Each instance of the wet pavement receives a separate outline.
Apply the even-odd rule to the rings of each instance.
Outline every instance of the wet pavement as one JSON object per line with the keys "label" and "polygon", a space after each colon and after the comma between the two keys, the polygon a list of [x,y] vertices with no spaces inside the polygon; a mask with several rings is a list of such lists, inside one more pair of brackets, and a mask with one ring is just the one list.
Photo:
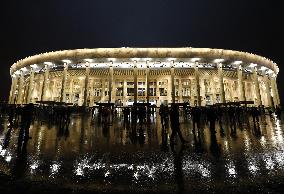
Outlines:
{"label": "wet pavement", "polygon": [[169,145],[170,128],[162,128],[159,116],[150,117],[151,123],[143,123],[142,127],[138,124],[124,123],[122,116],[118,115],[111,124],[106,121],[102,124],[98,122],[98,118],[93,119],[89,116],[85,116],[78,114],[73,114],[68,129],[62,129],[46,122],[35,121],[30,128],[31,139],[24,144],[18,145],[18,138],[19,128],[9,128],[7,119],[4,120],[0,129],[0,179],[2,183],[0,190],[8,192],[16,190],[6,188],[16,184],[19,189],[26,189],[31,193],[41,190],[70,192],[111,192],[115,193],[148,192],[186,193],[191,192],[218,192],[225,191],[239,193],[259,192],[264,193],[270,192],[275,193],[281,193],[284,181],[284,144],[283,125],[284,120],[273,115],[261,116],[259,124],[260,133],[256,132],[255,127],[251,118],[241,126],[237,126],[237,134],[231,134],[231,125],[224,121],[224,134],[220,133],[220,125],[216,122],[216,134],[211,135],[207,125],[201,127],[201,133],[192,133],[192,121],[180,117],[182,134],[190,142],[183,147],[178,137],[174,148]]}

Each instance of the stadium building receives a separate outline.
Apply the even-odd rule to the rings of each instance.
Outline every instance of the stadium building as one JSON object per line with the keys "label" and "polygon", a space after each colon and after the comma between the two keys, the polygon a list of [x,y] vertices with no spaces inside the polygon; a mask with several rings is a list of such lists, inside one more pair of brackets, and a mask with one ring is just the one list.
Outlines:
{"label": "stadium building", "polygon": [[192,106],[196,105],[203,106],[219,103],[245,101],[254,101],[255,106],[263,105],[268,108],[280,104],[276,80],[279,70],[278,65],[266,58],[250,53],[230,50],[203,48],[122,48],[102,48],[69,50],[50,52],[28,57],[14,63],[10,69],[12,82],[9,100],[9,104],[18,104],[35,103],[39,101],[48,101],[63,102],[92,107],[96,103],[112,102],[119,106],[126,106],[135,103],[145,102],[158,105],[176,102],[182,103],[187,102]]}

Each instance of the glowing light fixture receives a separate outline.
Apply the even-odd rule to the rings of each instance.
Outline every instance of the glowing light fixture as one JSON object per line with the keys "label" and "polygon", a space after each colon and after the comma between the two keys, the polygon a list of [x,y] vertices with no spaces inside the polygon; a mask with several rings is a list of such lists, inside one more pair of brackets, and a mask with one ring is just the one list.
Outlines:
{"label": "glowing light fixture", "polygon": [[220,63],[224,62],[224,59],[216,59],[215,58],[214,63]]}
{"label": "glowing light fixture", "polygon": [[253,68],[257,66],[258,65],[254,63],[250,63],[249,67]]}
{"label": "glowing light fixture", "polygon": [[153,59],[151,58],[143,58],[144,61],[151,61]]}
{"label": "glowing light fixture", "polygon": [[196,62],[201,60],[201,58],[193,58],[192,57],[191,62]]}
{"label": "glowing light fixture", "polygon": [[90,63],[94,60],[91,59],[84,59],[85,61]]}
{"label": "glowing light fixture", "polygon": [[63,62],[69,64],[67,63],[71,63],[71,60],[69,60],[65,59],[67,60],[62,60]]}
{"label": "glowing light fixture", "polygon": [[24,67],[22,68],[20,69],[25,72],[28,71],[26,67]]}
{"label": "glowing light fixture", "polygon": [[166,60],[171,61],[175,61],[177,59],[175,58],[169,58]]}
{"label": "glowing light fixture", "polygon": [[51,62],[44,62],[45,65],[52,66],[54,64]]}
{"label": "glowing light fixture", "polygon": [[262,71],[264,71],[268,69],[267,67],[263,66],[259,69]]}
{"label": "glowing light fixture", "polygon": [[32,64],[34,65],[30,65],[30,67],[35,68],[33,69],[38,68],[38,65],[36,64]]}
{"label": "glowing light fixture", "polygon": [[132,61],[137,61],[141,58],[131,58]]}
{"label": "glowing light fixture", "polygon": [[243,63],[242,61],[236,61],[232,64],[237,65],[239,65]]}

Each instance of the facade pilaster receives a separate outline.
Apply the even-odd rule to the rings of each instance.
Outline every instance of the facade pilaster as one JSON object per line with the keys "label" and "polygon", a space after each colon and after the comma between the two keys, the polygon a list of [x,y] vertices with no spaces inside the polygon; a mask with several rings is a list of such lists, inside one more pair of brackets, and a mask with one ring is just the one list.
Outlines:
{"label": "facade pilaster", "polygon": [[238,89],[240,96],[238,97],[240,97],[239,101],[243,101],[247,100],[245,98],[245,93],[243,81],[243,76],[242,67],[240,64],[238,67]]}
{"label": "facade pilaster", "polygon": [[272,99],[270,87],[270,81],[268,75],[264,75],[265,77],[265,85],[267,98],[267,102],[269,107],[272,107]]}
{"label": "facade pilaster", "polygon": [[41,95],[41,100],[44,101],[48,100],[47,98],[47,94],[49,79],[49,65],[46,64],[45,67],[44,78],[42,90]]}
{"label": "facade pilaster", "polygon": [[182,79],[179,79],[178,91],[179,97],[179,102],[182,103],[183,99],[182,86]]}
{"label": "facade pilaster", "polygon": [[70,84],[69,82],[70,86],[69,84],[70,89],[69,93],[70,91],[69,96],[69,103],[74,103],[73,89],[74,85],[73,84],[73,78],[70,78]]}
{"label": "facade pilaster", "polygon": [[30,75],[30,77],[28,90],[27,103],[31,103],[33,101],[31,100],[32,94],[34,83],[34,70],[31,66]]}
{"label": "facade pilaster", "polygon": [[171,102],[174,103],[175,103],[175,78],[174,80],[175,76],[174,62],[173,61],[171,68],[171,90],[169,91],[171,95]]}
{"label": "facade pilaster", "polygon": [[24,85],[24,75],[23,71],[21,71],[19,83],[18,92],[17,104],[22,104],[23,102],[23,96],[24,90],[23,85],[24,87],[23,83]]}
{"label": "facade pilaster", "polygon": [[15,102],[14,103],[16,89],[17,87],[18,82],[18,78],[15,74],[13,77],[12,75],[12,83],[11,87],[9,100],[9,104],[14,104]]}
{"label": "facade pilaster", "polygon": [[61,91],[60,98],[60,102],[66,102],[66,84],[67,78],[68,66],[68,62],[67,64],[65,61],[64,66],[62,81]]}
{"label": "facade pilaster", "polygon": [[90,93],[89,91],[90,98],[90,102],[89,106],[92,107],[94,106],[94,80],[90,80]]}
{"label": "facade pilaster", "polygon": [[[156,79],[156,92],[157,106],[160,106],[160,99],[161,101],[160,96],[159,84],[159,80],[157,79]],[[167,89],[169,87],[169,83],[167,83]]]}
{"label": "facade pilaster", "polygon": [[223,74],[222,63],[220,63],[216,66],[218,66],[218,71],[219,85],[220,89],[221,103],[225,103],[226,102],[225,99],[225,93],[224,89]]}
{"label": "facade pilaster", "polygon": [[106,85],[105,80],[103,77],[102,82],[102,90],[101,99],[101,103],[105,102],[105,95],[106,97],[105,92],[105,88],[106,90],[105,83]]}
{"label": "facade pilaster", "polygon": [[123,84],[123,106],[126,106],[127,104],[127,97],[126,99],[127,93],[127,81],[128,80],[124,79]]}
{"label": "facade pilaster", "polygon": [[137,89],[137,81],[138,71],[137,66],[137,62],[135,59],[134,64],[134,71],[133,69],[134,77],[134,103],[137,103],[137,94],[138,96]]}
{"label": "facade pilaster", "polygon": [[112,100],[112,96],[116,96],[115,95],[113,92],[113,86],[114,88],[113,82],[114,78],[113,80],[113,62],[111,62],[109,66],[109,76],[108,85],[109,83],[108,88],[109,94],[108,103],[114,102]]}
{"label": "facade pilaster", "polygon": [[112,84],[112,89],[111,102],[114,103],[115,103],[116,99],[116,88],[117,90],[116,85],[116,79],[113,75]]}
{"label": "facade pilaster", "polygon": [[57,81],[55,78],[52,82],[51,79],[49,84],[50,86],[51,84],[51,88],[49,85],[50,88],[49,87],[50,95],[50,100],[53,101],[54,101],[54,97],[57,97],[58,90],[56,86],[57,86]]}
{"label": "facade pilaster", "polygon": [[260,90],[258,78],[257,72],[257,68],[255,67],[254,66],[253,73],[253,78],[255,91],[256,97],[256,105],[258,106],[262,105]]}
{"label": "facade pilaster", "polygon": [[274,106],[278,106],[279,104],[279,99],[278,99],[279,97],[277,85],[276,81],[276,77],[272,76],[271,79],[271,84],[273,96],[273,100]]}
{"label": "facade pilaster", "polygon": [[212,75],[210,82],[211,89],[212,93],[212,105],[216,103],[216,91],[215,80],[213,76]]}
{"label": "facade pilaster", "polygon": [[147,63],[146,74],[146,102],[149,103],[149,92],[150,94],[149,90],[150,92],[149,87],[150,87],[149,84],[149,67]]}
{"label": "facade pilaster", "polygon": [[84,90],[84,94],[82,95],[84,95],[83,102],[83,106],[88,106],[88,102],[89,86],[89,79],[90,69],[90,65],[88,61],[86,63],[86,74],[85,78],[84,87],[83,86]]}
{"label": "facade pilaster", "polygon": [[199,73],[198,62],[195,62],[194,69],[195,78],[196,88],[195,86],[197,97],[197,106],[201,106],[201,102],[200,91],[200,86]]}

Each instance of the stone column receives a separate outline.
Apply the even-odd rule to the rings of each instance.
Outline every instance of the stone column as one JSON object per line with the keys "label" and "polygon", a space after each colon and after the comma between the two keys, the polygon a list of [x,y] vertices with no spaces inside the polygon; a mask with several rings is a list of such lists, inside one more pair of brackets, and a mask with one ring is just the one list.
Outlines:
{"label": "stone column", "polygon": [[19,82],[18,93],[17,104],[22,104],[23,102],[23,96],[24,90],[23,86],[24,82],[24,74],[22,70],[21,73]]}
{"label": "stone column", "polygon": [[182,98],[183,100],[182,96],[183,98],[182,89],[182,81],[183,80],[179,79],[179,88],[178,86],[179,92],[178,90],[179,98],[179,102],[182,103]]}
{"label": "stone column", "polygon": [[134,77],[134,103],[137,103],[137,94],[138,96],[137,89],[137,81],[138,71],[137,66],[137,62],[135,59],[134,64],[134,71],[133,69]]}
{"label": "stone column", "polygon": [[149,66],[147,61],[146,63],[147,67],[146,72],[146,102],[149,103],[149,92],[150,94],[149,90],[150,92],[149,87]]}
{"label": "stone column", "polygon": [[117,89],[116,84],[116,79],[117,78],[113,77],[112,82],[112,89],[111,102],[114,103],[115,103],[116,99],[116,93]]}
{"label": "stone column", "polygon": [[70,84],[69,82],[70,86],[69,84],[70,89],[69,93],[70,91],[69,98],[69,103],[74,103],[74,99],[73,88],[74,87],[73,83],[73,79],[74,78],[70,79]]}
{"label": "stone column", "polygon": [[108,79],[109,88],[108,86],[109,96],[108,103],[111,103],[112,101],[112,96],[114,95],[112,89],[113,91],[113,62],[111,62],[109,68],[109,81]]}
{"label": "stone column", "polygon": [[276,93],[278,101],[278,105],[282,104],[281,103],[281,102],[278,89],[277,83],[276,78],[277,80],[277,77],[273,78],[275,79],[275,85]]}
{"label": "stone column", "polygon": [[263,75],[265,76],[265,86],[266,90],[267,102],[269,107],[272,107],[272,98],[271,100],[272,96],[271,98],[270,85],[270,81],[268,76],[267,75]]}
{"label": "stone column", "polygon": [[56,86],[57,84],[57,80],[55,79],[54,78],[52,82],[51,79],[49,83],[49,88],[51,88],[49,92],[50,92],[50,97],[51,101],[55,101],[54,98],[56,95],[57,97],[58,91]]}
{"label": "stone column", "polygon": [[89,62],[86,62],[86,70],[85,74],[86,73],[84,85],[84,95],[83,102],[83,106],[87,106],[88,97],[89,91],[89,78],[90,70],[90,66]]}
{"label": "stone column", "polygon": [[90,89],[90,105],[88,106],[93,107],[94,105],[94,80],[91,80],[90,83],[91,88]]}
{"label": "stone column", "polygon": [[[157,78],[156,80],[156,97],[160,97],[159,84],[159,80]],[[167,84],[168,84],[168,83],[167,82]]]}
{"label": "stone column", "polygon": [[30,75],[29,85],[28,89],[29,87],[28,92],[27,103],[31,103],[33,101],[31,100],[33,88],[34,82],[33,84],[34,80],[34,70],[31,66]]}
{"label": "stone column", "polygon": [[262,105],[261,98],[260,90],[259,85],[258,77],[257,73],[257,69],[258,68],[254,67],[253,72],[253,80],[255,88],[256,100],[256,106],[258,106]]}
{"label": "stone column", "polygon": [[170,90],[171,94],[171,97],[172,103],[175,103],[175,75],[174,62],[172,62],[171,71],[171,92]]}
{"label": "stone column", "polygon": [[102,82],[102,90],[101,99],[101,103],[105,101],[105,80],[103,77]]}
{"label": "stone column", "polygon": [[190,105],[193,106],[194,106],[194,95],[196,92],[196,86],[194,85],[196,85],[194,81],[196,79],[190,79]]}
{"label": "stone column", "polygon": [[205,85],[204,81],[205,83],[205,79],[203,79],[199,77],[199,82],[200,88],[199,86],[200,90],[200,102],[201,106],[205,106],[206,105],[206,101],[204,101],[204,97],[206,97]]}
{"label": "stone column", "polygon": [[[156,79],[156,94],[157,104],[155,105],[159,106],[160,104],[160,96],[159,85],[159,81],[160,80]],[[167,84],[168,84],[168,83],[167,82]]]}
{"label": "stone column", "polygon": [[[279,94],[277,83],[275,79],[275,84],[276,84],[276,94],[277,94],[277,98],[278,98],[278,105],[281,105],[281,99],[280,99],[280,95]],[[276,79],[276,78],[275,78]]]}
{"label": "stone column", "polygon": [[240,97],[239,101],[244,101],[246,100],[245,95],[244,87],[243,82],[243,76],[242,67],[240,64],[238,67],[238,89]]}
{"label": "stone column", "polygon": [[229,81],[230,87],[230,92],[231,102],[234,102],[234,81]]}
{"label": "stone column", "polygon": [[45,67],[44,78],[42,90],[41,95],[41,100],[43,101],[47,100],[47,96],[46,96],[48,88],[49,76],[49,65],[46,64]]}
{"label": "stone column", "polygon": [[226,102],[225,99],[224,82],[223,84],[223,74],[222,63],[219,63],[218,66],[218,74],[220,90],[221,98],[221,103],[225,103]]}
{"label": "stone column", "polygon": [[214,77],[212,77],[210,83],[211,88],[212,92],[212,105],[216,103],[216,90]]}
{"label": "stone column", "polygon": [[44,75],[38,74],[39,86],[38,91],[37,89],[38,93],[37,96],[39,102],[40,100],[41,102],[42,98],[43,93],[42,95],[43,91],[43,82],[42,77],[43,79]]}
{"label": "stone column", "polygon": [[65,92],[67,78],[68,64],[69,63],[64,63],[64,67],[62,81],[61,91],[60,98],[60,102],[66,102],[66,90]]}
{"label": "stone column", "polygon": [[[172,81],[171,76],[169,76],[167,86],[167,99],[168,103],[171,103],[173,94],[172,93],[173,89],[172,88]],[[161,95],[159,92],[159,97]]]}
{"label": "stone column", "polygon": [[128,80],[124,79],[123,86],[123,105],[126,106],[127,102],[126,104],[127,100],[127,81]]}
{"label": "stone column", "polygon": [[195,72],[194,71],[195,76],[196,86],[197,102],[197,106],[201,106],[201,102],[200,91],[200,86],[199,73],[198,62],[195,62],[194,68]]}
{"label": "stone column", "polygon": [[16,75],[13,75],[12,78],[12,83],[11,87],[9,100],[9,104],[14,104],[15,93],[17,85],[18,79]]}
{"label": "stone column", "polygon": [[273,75],[271,78],[271,85],[272,89],[273,97],[274,106],[278,106],[279,105],[278,94],[279,96],[277,86],[276,79]]}
{"label": "stone column", "polygon": [[83,106],[84,104],[84,100],[85,96],[84,98],[85,86],[85,81],[86,77],[85,79],[79,79],[80,89],[80,91],[78,103],[79,106]]}

